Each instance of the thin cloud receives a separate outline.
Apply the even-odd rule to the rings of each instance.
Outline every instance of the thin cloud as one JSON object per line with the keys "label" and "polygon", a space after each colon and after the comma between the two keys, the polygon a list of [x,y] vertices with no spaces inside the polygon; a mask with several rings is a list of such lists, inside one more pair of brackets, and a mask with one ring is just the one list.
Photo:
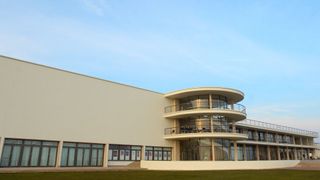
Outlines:
{"label": "thin cloud", "polygon": [[99,16],[104,16],[106,12],[107,5],[106,1],[102,0],[83,0],[81,1],[85,8],[89,11]]}

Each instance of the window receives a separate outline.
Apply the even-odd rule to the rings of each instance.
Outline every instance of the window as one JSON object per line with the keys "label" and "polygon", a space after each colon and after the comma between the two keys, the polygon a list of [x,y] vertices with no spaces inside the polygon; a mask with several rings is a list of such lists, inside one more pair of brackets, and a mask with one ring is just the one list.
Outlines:
{"label": "window", "polygon": [[109,153],[108,157],[109,161],[137,161],[141,160],[141,151],[142,147],[141,146],[127,145],[120,145],[110,144],[109,147]]}
{"label": "window", "polygon": [[83,143],[65,142],[63,145],[61,160],[61,166],[66,167],[77,167],[94,166],[92,167],[98,166],[102,166],[103,164],[103,151],[104,149],[103,144],[95,144]]}
{"label": "window", "polygon": [[1,161],[1,167],[31,167],[29,166],[36,167],[51,167],[55,166],[56,162],[56,154],[57,150],[58,142],[52,141],[32,140],[12,139],[5,139]]}
{"label": "window", "polygon": [[145,151],[145,160],[152,160],[165,161],[169,161],[171,160],[171,156],[172,148],[170,147],[162,147],[146,146]]}
{"label": "window", "polygon": [[214,149],[215,159],[216,161],[231,160],[233,159],[233,144],[230,143],[230,140],[224,139],[215,139]]}
{"label": "window", "polygon": [[246,150],[247,160],[256,160],[256,147],[253,145],[246,145]]}

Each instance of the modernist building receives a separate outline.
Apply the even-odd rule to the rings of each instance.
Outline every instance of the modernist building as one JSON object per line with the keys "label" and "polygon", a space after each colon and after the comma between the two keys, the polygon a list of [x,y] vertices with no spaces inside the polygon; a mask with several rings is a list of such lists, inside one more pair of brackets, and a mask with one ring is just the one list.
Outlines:
{"label": "modernist building", "polygon": [[217,87],[206,87],[185,89],[164,94],[83,75],[27,62],[7,57],[0,56],[0,149],[1,159],[0,164],[1,168],[10,167],[105,167],[115,165],[127,165],[133,162],[159,162],[164,163],[183,162],[190,163],[194,161],[214,164],[220,161],[228,162],[251,161],[259,162],[308,159],[315,150],[314,139],[319,135],[315,132],[286,127],[247,119],[246,107],[238,103],[245,97],[242,92],[234,89]]}

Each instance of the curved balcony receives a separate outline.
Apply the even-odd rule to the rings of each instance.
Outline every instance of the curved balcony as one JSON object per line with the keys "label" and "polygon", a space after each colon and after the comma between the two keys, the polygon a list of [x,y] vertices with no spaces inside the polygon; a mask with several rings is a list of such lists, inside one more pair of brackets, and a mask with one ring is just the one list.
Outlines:
{"label": "curved balcony", "polygon": [[244,97],[244,93],[238,90],[230,88],[220,87],[198,87],[194,88],[190,88],[176,91],[165,94],[165,97],[171,99],[178,99],[190,96],[197,95],[210,94],[221,95],[227,97],[230,101],[237,102],[241,101]]}
{"label": "curved balcony", "polygon": [[165,132],[165,134],[164,138],[168,140],[186,139],[193,138],[223,138],[235,140],[243,140],[248,139],[248,135],[246,134],[238,133],[234,132],[230,129],[221,128],[221,126],[200,126],[202,127],[194,126],[190,126],[186,127],[176,127],[166,128],[164,134]]}
{"label": "curved balcony", "polygon": [[231,119],[235,121],[239,121],[245,119],[246,117],[246,107],[240,104],[212,104],[211,106],[207,105],[200,104],[194,105],[190,103],[186,103],[186,104],[173,105],[165,107],[164,111],[165,113],[164,117],[169,118],[179,118],[196,115],[205,114],[215,114],[222,115]]}

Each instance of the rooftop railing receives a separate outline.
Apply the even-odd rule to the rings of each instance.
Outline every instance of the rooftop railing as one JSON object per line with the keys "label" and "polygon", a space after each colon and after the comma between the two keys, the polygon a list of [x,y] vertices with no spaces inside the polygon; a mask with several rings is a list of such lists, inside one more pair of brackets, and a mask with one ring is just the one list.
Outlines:
{"label": "rooftop railing", "polygon": [[285,126],[281,125],[274,124],[258,121],[257,120],[245,119],[245,120],[237,122],[236,124],[238,125],[249,126],[259,128],[272,130],[276,131],[296,134],[308,136],[317,137],[320,135],[317,132],[295,128]]}
{"label": "rooftop railing", "polygon": [[203,104],[195,105],[191,103],[184,103],[177,105],[173,105],[165,107],[164,111],[166,112],[164,113],[168,113],[182,111],[198,109],[215,109],[230,110],[240,112],[246,114],[246,109],[244,105],[238,104],[212,104],[210,107],[209,104]]}

